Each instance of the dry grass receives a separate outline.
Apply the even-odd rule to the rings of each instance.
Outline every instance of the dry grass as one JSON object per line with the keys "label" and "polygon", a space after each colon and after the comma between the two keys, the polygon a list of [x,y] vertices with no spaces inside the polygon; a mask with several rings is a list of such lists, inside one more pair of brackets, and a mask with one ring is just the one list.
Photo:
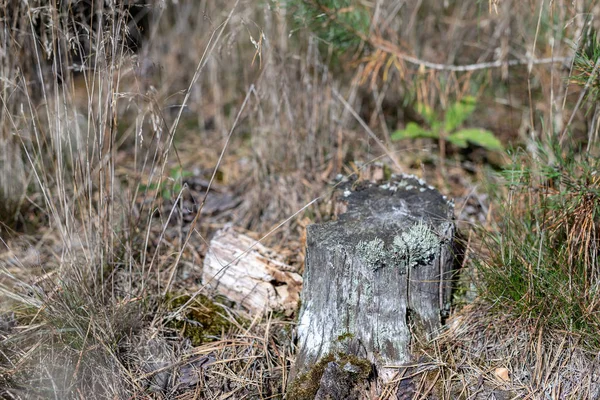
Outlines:
{"label": "dry grass", "polygon": [[[547,62],[529,64],[532,59],[570,57],[585,25],[598,26],[595,2],[500,1],[476,5],[457,2],[377,2],[364,6],[371,19],[367,31],[351,30],[360,40],[340,54],[309,24],[292,17],[297,2],[259,4],[248,0],[230,4],[190,1],[93,3],[98,12],[94,18],[86,1],[69,8],[63,3],[0,1],[0,54],[0,63],[0,397],[11,399],[44,398],[281,398],[286,391],[288,370],[294,358],[293,321],[276,315],[248,315],[225,301],[214,300],[224,324],[220,333],[195,344],[170,323],[175,319],[167,299],[174,293],[201,293],[200,270],[209,234],[228,222],[261,236],[283,223],[265,241],[288,256],[290,263],[301,270],[305,224],[322,220],[327,212],[313,206],[290,218],[312,200],[327,193],[327,184],[334,175],[361,172],[355,161],[369,162],[379,157],[395,171],[417,172],[457,199],[462,227],[490,222],[489,198],[478,185],[491,154],[450,152],[441,177],[439,150],[430,142],[420,140],[407,145],[390,142],[390,132],[420,118],[413,107],[418,100],[442,111],[456,98],[475,93],[481,101],[473,124],[493,130],[505,143],[523,143],[536,158],[539,152],[529,144],[552,137],[586,145],[595,152],[598,108],[585,116],[576,100],[581,93],[565,84],[570,64]],[[465,308],[451,319],[448,330],[432,343],[414,345],[424,353],[419,367],[398,370],[411,378],[372,388],[382,399],[412,393],[418,398],[482,398],[499,389],[516,398],[592,398],[597,395],[596,377],[582,378],[595,365],[576,335],[550,331],[525,318],[522,329],[515,333],[512,309],[492,312],[480,304]],[[511,382],[500,383],[492,376],[498,366],[510,369]],[[469,260],[477,258],[476,238],[469,242]],[[574,209],[575,223],[590,224],[576,219],[590,210]],[[579,243],[581,238],[571,233],[568,243]],[[567,126],[576,133],[564,137]]]}
{"label": "dry grass", "polygon": [[[564,331],[548,331],[531,319],[516,319],[509,309],[504,313],[493,311],[487,303],[475,302],[450,318],[447,329],[422,351],[421,363],[413,373],[419,381],[418,393],[429,386],[435,386],[442,399],[539,399],[543,398],[562,399],[593,399],[600,395],[600,382],[596,373],[598,361],[597,353],[582,349],[580,337]],[[502,379],[501,369],[508,369],[508,379]]]}

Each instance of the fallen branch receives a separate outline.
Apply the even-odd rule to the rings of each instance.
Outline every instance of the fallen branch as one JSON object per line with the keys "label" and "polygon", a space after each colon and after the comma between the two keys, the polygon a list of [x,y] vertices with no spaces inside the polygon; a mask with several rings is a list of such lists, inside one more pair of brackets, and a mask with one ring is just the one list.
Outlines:
{"label": "fallen branch", "polygon": [[487,62],[463,65],[452,65],[429,62],[403,53],[397,46],[387,41],[375,38],[368,41],[376,48],[393,55],[402,60],[418,66],[430,69],[442,71],[461,72],[469,72],[486,69],[503,67],[504,66],[513,66],[526,65],[530,68],[534,65],[559,63],[566,64],[570,64],[573,57],[552,57],[539,59],[529,58],[526,60],[499,60]]}

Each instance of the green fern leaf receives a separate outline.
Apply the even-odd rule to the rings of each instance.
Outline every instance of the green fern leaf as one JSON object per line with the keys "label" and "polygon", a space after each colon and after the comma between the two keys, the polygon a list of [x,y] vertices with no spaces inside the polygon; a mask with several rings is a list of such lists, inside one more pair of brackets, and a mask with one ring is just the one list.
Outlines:
{"label": "green fern leaf", "polygon": [[475,97],[467,96],[460,101],[453,104],[448,108],[445,114],[444,125],[445,132],[449,133],[452,132],[461,126],[466,119],[474,112],[475,108]]}
{"label": "green fern leaf", "polygon": [[413,138],[439,138],[436,132],[422,128],[417,123],[413,122],[409,122],[404,129],[395,131],[390,138],[393,140],[400,140]]}
{"label": "green fern leaf", "polygon": [[456,132],[448,136],[448,141],[458,147],[465,148],[471,143],[486,149],[489,150],[503,150],[503,147],[498,138],[496,138],[492,132],[487,130],[476,128],[472,128],[470,129],[464,129]]}

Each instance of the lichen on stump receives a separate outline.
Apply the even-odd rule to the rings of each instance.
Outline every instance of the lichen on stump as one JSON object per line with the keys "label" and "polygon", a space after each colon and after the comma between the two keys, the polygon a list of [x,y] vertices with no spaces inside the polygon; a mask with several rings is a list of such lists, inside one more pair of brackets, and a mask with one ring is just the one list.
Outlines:
{"label": "lichen on stump", "polygon": [[355,355],[365,358],[374,364],[380,377],[389,379],[394,370],[385,367],[409,362],[411,358],[409,347],[414,335],[429,335],[441,327],[443,314],[448,311],[450,299],[450,275],[452,271],[452,242],[454,233],[453,204],[432,187],[412,176],[392,176],[391,182],[384,184],[347,182],[341,185],[334,200],[336,220],[309,226],[307,232],[307,248],[301,308],[298,327],[299,349],[292,375],[297,376],[306,372],[328,354],[344,350],[340,343],[339,337],[353,337]]}

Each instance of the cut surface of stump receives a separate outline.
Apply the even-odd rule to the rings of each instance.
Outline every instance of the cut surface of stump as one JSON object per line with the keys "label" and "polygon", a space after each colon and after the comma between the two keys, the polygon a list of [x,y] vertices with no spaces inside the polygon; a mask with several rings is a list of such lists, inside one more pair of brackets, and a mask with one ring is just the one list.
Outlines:
{"label": "cut surface of stump", "polygon": [[216,232],[209,245],[209,249],[204,261],[202,278],[203,282],[220,294],[237,303],[253,314],[269,311],[277,311],[289,314],[296,310],[299,299],[302,282],[302,277],[286,264],[276,252],[258,243],[253,239],[230,228],[226,228]]}
{"label": "cut surface of stump", "polygon": [[414,335],[427,336],[441,327],[442,315],[449,309],[450,295],[450,275],[452,271],[453,205],[435,189],[414,176],[393,176],[389,183],[383,184],[348,182],[342,185],[334,204],[338,220],[309,226],[307,232],[307,252],[298,329],[299,351],[292,373],[296,378],[306,372],[322,358],[340,352],[352,353],[373,363],[381,377],[388,380],[395,370],[388,367],[409,362],[411,358],[409,347]]}

